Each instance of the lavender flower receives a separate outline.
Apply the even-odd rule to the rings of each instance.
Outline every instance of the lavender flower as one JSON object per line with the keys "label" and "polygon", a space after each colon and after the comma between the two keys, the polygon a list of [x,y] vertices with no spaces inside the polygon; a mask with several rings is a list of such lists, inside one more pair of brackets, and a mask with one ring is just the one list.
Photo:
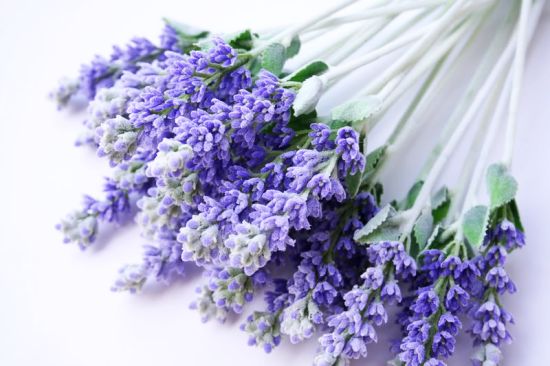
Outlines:
{"label": "lavender flower", "polygon": [[[396,284],[394,277],[406,278],[410,275],[414,275],[416,271],[414,260],[409,262],[409,257],[404,251],[404,247],[401,243],[393,242],[379,242],[371,245],[368,249],[368,254],[371,262],[378,266],[368,268],[361,277],[366,281],[360,286],[356,286],[344,296],[346,310],[329,318],[328,326],[332,328],[332,332],[324,334],[319,340],[321,347],[321,356],[316,357],[316,362],[321,365],[329,359],[333,364],[342,359],[356,359],[367,356],[367,344],[377,341],[377,335],[374,326],[379,326],[387,322],[388,316],[383,303],[377,299],[381,297],[381,293],[389,284],[393,289]],[[395,294],[401,290],[393,290]],[[394,296],[394,301],[398,299]]]}
{"label": "lavender flower", "polygon": [[[111,57],[97,57],[82,67],[79,78],[65,81],[53,94],[61,106],[82,94],[89,102],[83,135],[77,143],[91,145],[113,166],[101,199],[86,196],[83,206],[58,224],[66,242],[74,242],[83,249],[92,244],[105,223],[121,224],[134,215],[145,239],[150,240],[139,263],[122,267],[112,289],[137,293],[153,280],[167,284],[182,276],[187,262],[194,262],[207,278],[191,305],[205,322],[213,317],[224,322],[230,313],[242,313],[258,289],[269,284],[263,309],[252,312],[240,328],[248,334],[248,343],[271,352],[286,334],[292,343],[299,343],[322,331],[315,365],[347,365],[350,360],[367,357],[369,344],[378,341],[378,328],[390,320],[389,304],[401,307],[398,319],[403,336],[391,346],[397,357],[390,364],[442,366],[454,352],[463,314],[473,317],[470,332],[477,348],[473,365],[497,365],[501,359],[499,345],[512,339],[506,327],[513,319],[501,306],[500,296],[516,289],[504,267],[508,254],[526,244],[514,200],[503,196],[499,208],[489,210],[489,227],[483,244],[477,246],[452,235],[457,226],[446,227],[445,211],[449,201],[432,208],[432,218],[441,230],[419,219],[409,233],[396,234],[397,224],[412,224],[424,194],[409,194],[405,203],[391,203],[404,212],[385,211],[374,221],[383,187],[374,180],[392,140],[365,158],[361,149],[368,120],[378,119],[378,102],[371,98],[352,102],[353,113],[343,113],[346,106],[333,110],[332,120],[304,115],[296,97],[313,84],[316,98],[338,73],[300,79],[324,65],[316,63],[296,72],[285,70],[271,51],[280,51],[283,60],[295,52],[296,38],[289,47],[273,43],[267,50],[253,42],[257,35],[247,31],[228,41],[216,36],[196,44],[207,32],[190,33],[174,23],[167,23],[158,46],[143,38],[136,38],[125,48],[115,47]],[[380,241],[363,245],[353,239],[358,229],[379,225],[368,235]]]}
{"label": "lavender flower", "polygon": [[254,345],[261,346],[267,354],[274,348],[280,344],[281,339],[279,322],[276,315],[268,312],[255,312],[247,318],[246,323],[241,326],[241,329],[249,334],[249,339],[248,341],[249,345]]}

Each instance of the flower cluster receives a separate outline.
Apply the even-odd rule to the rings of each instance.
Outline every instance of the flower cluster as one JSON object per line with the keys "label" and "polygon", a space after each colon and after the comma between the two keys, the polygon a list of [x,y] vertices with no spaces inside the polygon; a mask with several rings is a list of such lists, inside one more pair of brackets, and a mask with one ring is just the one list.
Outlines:
{"label": "flower cluster", "polygon": [[[359,174],[365,168],[365,159],[359,148],[359,135],[349,126],[332,129],[329,125],[314,123],[310,134],[298,137],[289,126],[295,91],[268,70],[250,71],[251,56],[232,47],[220,38],[212,38],[209,48],[184,53],[171,47],[145,47],[149,42],[139,42],[142,48],[119,49],[110,62],[119,69],[105,80],[98,62],[93,63],[94,72],[86,72],[88,97],[92,98],[89,109],[90,117],[86,125],[92,136],[85,140],[95,146],[100,157],[106,157],[116,173],[106,184],[106,200],[100,201],[86,196],[84,208],[63,220],[59,227],[68,242],[74,242],[84,248],[93,243],[103,222],[122,223],[123,218],[134,215],[145,237],[155,243],[146,247],[143,263],[123,267],[113,289],[137,292],[151,277],[166,281],[184,273],[183,264],[190,261],[205,269],[209,280],[194,305],[205,319],[212,317],[224,319],[228,311],[238,312],[251,300],[255,288],[267,282],[265,267],[283,261],[294,261],[294,251],[284,254],[289,248],[309,246],[289,287],[290,297],[284,308],[279,331],[296,340],[312,335],[315,324],[320,324],[324,318],[320,309],[342,301],[339,293],[354,274],[341,275],[334,250],[345,245],[349,257],[358,251],[349,243],[353,230],[365,224],[375,213],[376,205],[372,196],[363,194],[353,199],[346,197],[346,176]],[[343,234],[331,239],[332,221],[341,207],[351,207],[353,212],[338,227],[346,226]],[[319,229],[316,242],[305,240],[314,220]],[[319,284],[311,276],[312,272],[324,278]],[[321,244],[323,234],[335,244]],[[156,57],[145,62],[154,50]],[[265,340],[257,343],[276,345]],[[99,78],[104,81],[100,84],[93,81]]]}
{"label": "flower cluster", "polygon": [[380,242],[370,245],[367,251],[371,265],[361,276],[364,282],[360,285],[356,285],[344,295],[344,311],[331,317],[328,321],[328,325],[333,331],[325,334],[319,339],[321,346],[321,351],[315,359],[315,364],[321,366],[337,364],[349,360],[367,356],[367,344],[378,341],[375,326],[380,326],[388,321],[386,304],[399,304],[402,299],[401,289],[397,282],[406,280],[416,275],[416,262],[406,252],[402,242]]}
{"label": "flower cluster", "polygon": [[[511,315],[500,305],[499,297],[505,293],[514,293],[516,288],[503,267],[506,261],[508,251],[524,246],[524,235],[511,221],[505,220],[493,225],[486,233],[483,250],[476,256],[468,258],[464,255],[454,255],[438,249],[429,249],[422,254],[422,264],[416,290],[400,320],[405,335],[398,348],[398,359],[406,365],[416,366],[427,364],[444,365],[443,360],[449,358],[455,351],[456,337],[463,326],[458,316],[469,316],[472,320],[472,326],[468,331],[472,337],[476,351],[472,359],[473,365],[498,365],[502,359],[499,347],[502,342],[510,342],[511,337],[506,325],[513,322]],[[451,240],[447,250],[459,247],[458,243]]]}
{"label": "flower cluster", "polygon": [[[461,43],[452,37],[467,31],[477,7],[449,5],[448,12],[462,11],[448,18],[457,24],[435,24],[417,45],[364,90],[376,90],[380,93],[349,101],[333,109],[330,116],[318,116],[315,105],[325,90],[362,65],[369,56],[332,68],[317,59],[296,70],[285,69],[285,61],[300,51],[298,34],[279,33],[267,38],[247,30],[231,37],[210,36],[207,32],[193,32],[168,22],[157,44],[139,37],[125,47],[115,47],[109,59],[99,56],[83,67],[77,79],[66,79],[52,95],[62,107],[82,97],[87,101],[87,116],[78,145],[88,145],[113,168],[101,199],[85,196],[83,206],[56,225],[66,241],[85,249],[97,241],[105,225],[121,225],[133,218],[147,242],[141,262],[122,267],[111,290],[138,293],[152,280],[168,284],[184,275],[190,265],[203,272],[204,278],[190,307],[198,312],[202,320],[216,319],[222,322],[233,315],[243,313],[258,293],[264,293],[264,308],[253,309],[240,328],[248,335],[248,344],[270,352],[286,338],[294,344],[319,335],[315,366],[348,365],[351,360],[367,357],[369,345],[377,341],[379,329],[396,309],[401,333],[390,349],[396,354],[391,364],[403,366],[443,366],[456,350],[456,337],[465,330],[471,335],[475,349],[473,366],[498,365],[501,361],[500,345],[512,339],[507,327],[513,320],[499,298],[517,289],[504,268],[508,255],[526,244],[514,196],[518,186],[502,163],[489,167],[487,179],[490,201],[486,206],[467,207],[478,187],[468,187],[465,202],[455,204],[445,188],[432,196],[436,180],[451,154],[445,143],[456,145],[476,111],[468,109],[452,128],[450,138],[436,146],[426,165],[426,177],[415,183],[403,201],[394,200],[382,207],[381,166],[396,153],[395,142],[401,133],[411,133],[418,129],[405,127],[428,92],[448,54]],[[367,138],[371,127],[378,123],[387,106],[428,65],[435,68],[385,144],[367,154]],[[424,58],[437,39],[440,55]],[[476,98],[487,99],[485,83]],[[317,29],[313,23],[296,29]],[[381,57],[386,47],[372,50]],[[468,316],[471,326],[461,324]],[[447,35],[444,25],[455,33]]]}

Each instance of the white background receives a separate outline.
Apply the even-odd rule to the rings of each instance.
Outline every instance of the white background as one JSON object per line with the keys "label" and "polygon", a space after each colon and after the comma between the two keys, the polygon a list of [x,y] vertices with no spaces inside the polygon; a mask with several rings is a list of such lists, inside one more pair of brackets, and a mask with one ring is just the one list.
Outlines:
{"label": "white background", "polygon": [[[94,365],[257,365],[309,365],[315,352],[315,340],[300,346],[291,346],[286,342],[271,355],[247,346],[245,335],[238,330],[239,320],[222,325],[212,322],[202,326],[196,313],[187,308],[201,276],[191,273],[189,278],[168,288],[150,286],[139,296],[110,293],[109,288],[120,264],[139,260],[143,242],[136,228],[125,228],[103,234],[94,248],[83,253],[73,246],[62,246],[60,235],[53,228],[58,219],[79,203],[82,192],[97,193],[108,167],[89,150],[71,146],[84,116],[68,111],[58,112],[46,96],[61,75],[75,75],[80,63],[88,61],[95,53],[108,54],[111,44],[122,44],[133,35],[142,35],[155,38],[162,26],[161,17],[166,16],[217,31],[291,23],[326,5],[331,1],[218,1],[212,0],[190,1],[78,1],[0,0],[0,264],[0,365]],[[504,300],[518,323],[510,329],[517,340],[505,349],[506,365],[550,365],[550,296],[549,236],[550,180],[550,19],[547,8],[529,54],[521,103],[519,135],[513,171],[520,183],[519,202],[528,235],[528,247],[515,254],[509,269],[519,288],[518,294]],[[403,193],[416,171],[408,158],[396,170],[400,179],[388,177],[389,193]],[[357,364],[382,365],[386,356],[386,344],[371,346],[371,356]],[[469,350],[469,342],[463,341],[461,352],[450,365],[465,365]]]}

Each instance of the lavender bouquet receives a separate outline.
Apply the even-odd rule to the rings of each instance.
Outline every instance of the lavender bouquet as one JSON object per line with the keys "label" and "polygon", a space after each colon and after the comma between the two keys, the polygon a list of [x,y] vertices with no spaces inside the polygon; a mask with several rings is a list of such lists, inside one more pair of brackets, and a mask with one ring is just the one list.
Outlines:
{"label": "lavender bouquet", "polygon": [[[99,230],[110,223],[125,224],[132,218],[141,228],[146,243],[142,262],[123,266],[111,289],[137,293],[150,281],[172,282],[182,277],[189,266],[203,268],[205,280],[191,305],[205,321],[247,312],[242,328],[248,335],[248,343],[270,352],[286,337],[294,344],[314,336],[320,340],[314,365],[343,365],[368,355],[368,345],[377,341],[377,328],[389,321],[388,308],[395,307],[402,335],[389,345],[396,357],[387,364],[441,366],[454,352],[457,334],[469,332],[474,343],[473,365],[493,366],[501,364],[500,346],[512,339],[507,327],[513,320],[502,304],[502,295],[516,290],[504,267],[508,255],[526,244],[515,196],[518,185],[510,173],[521,81],[527,47],[545,0],[511,2],[502,0],[368,1],[346,0],[297,25],[258,33],[246,30],[230,35],[214,35],[167,20],[158,44],[138,37],[125,47],[115,47],[110,58],[98,57],[82,67],[77,79],[64,79],[52,95],[60,107],[84,100],[87,105],[87,116],[77,144],[90,146],[113,167],[101,198],[85,196],[82,207],[65,217],[57,226],[66,241],[85,249],[94,243]],[[455,66],[464,64],[463,56],[487,31],[495,34],[477,62],[476,70],[419,175],[404,198],[383,197],[382,171],[404,180],[391,165],[400,160],[411,139],[425,131],[426,109],[440,93],[444,82]],[[326,93],[346,77],[399,50],[380,73],[365,82],[347,102],[333,106],[329,115],[319,115],[316,106]],[[414,98],[393,125],[384,143],[371,149],[368,137],[389,109],[395,109],[406,91],[414,91]],[[454,188],[436,186],[444,170],[460,171],[461,178]],[[462,168],[449,160],[461,144],[470,146]],[[302,47],[329,36],[335,40],[316,47],[313,55],[303,56]],[[258,294],[266,299],[263,307],[250,310],[248,305]],[[491,162],[489,152],[496,145],[503,146],[501,158]],[[496,143],[497,131],[504,130],[504,139]],[[297,60],[293,67],[285,66],[290,58]]]}

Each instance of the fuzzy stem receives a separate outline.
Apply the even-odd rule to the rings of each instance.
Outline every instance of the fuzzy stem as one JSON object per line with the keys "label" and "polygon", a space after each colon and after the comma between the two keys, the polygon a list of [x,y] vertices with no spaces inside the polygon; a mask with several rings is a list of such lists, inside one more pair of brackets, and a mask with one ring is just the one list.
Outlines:
{"label": "fuzzy stem", "polygon": [[481,118],[481,123],[472,144],[469,152],[466,157],[457,190],[449,211],[448,218],[452,218],[456,209],[462,205],[461,212],[462,216],[467,208],[473,207],[475,199],[475,194],[483,173],[488,154],[493,143],[499,121],[502,115],[502,109],[506,103],[509,90],[510,77],[502,78],[502,75],[498,85],[494,88],[493,92]]}
{"label": "fuzzy stem", "polygon": [[379,17],[397,15],[407,11],[430,7],[438,6],[447,2],[443,0],[412,0],[414,1],[401,2],[371,9],[365,12],[334,18],[318,23],[315,27],[311,28],[312,30],[335,26]]}
{"label": "fuzzy stem", "polygon": [[327,83],[334,84],[337,80],[358,68],[374,61],[396,50],[421,37],[425,32],[427,27],[426,26],[409,33],[407,33],[391,42],[388,43],[383,46],[372,51],[362,56],[357,59],[343,65],[335,67],[323,76]]}
{"label": "fuzzy stem", "polygon": [[[421,87],[414,98],[410,105],[394,128],[386,143],[387,146],[384,159],[381,163],[379,168],[373,175],[370,180],[374,182],[384,169],[389,158],[402,148],[407,138],[418,130],[426,119],[421,119],[419,116],[423,115],[433,99],[439,92],[448,73],[452,73],[452,69],[455,67],[459,60],[463,58],[466,50],[473,44],[481,28],[479,25],[473,33],[469,35],[466,41],[461,45],[454,48],[452,52],[444,56],[435,64]],[[408,123],[410,119],[414,121],[419,119],[420,121],[414,124]]]}
{"label": "fuzzy stem", "polygon": [[259,47],[254,50],[254,53],[257,54],[267,48],[272,43],[286,40],[291,39],[295,36],[326,18],[339,11],[342,10],[358,1],[359,0],[346,0],[326,10],[325,10],[311,18],[300,24],[290,27],[286,30],[281,32],[272,38],[262,46]]}
{"label": "fuzzy stem", "polygon": [[[476,204],[476,195],[479,190],[485,168],[487,164],[487,159],[498,129],[498,124],[501,120],[505,109],[509,100],[507,97],[509,92],[511,97],[511,90],[514,80],[514,69],[512,68],[508,74],[504,90],[503,90],[499,99],[498,104],[489,128],[485,142],[477,160],[475,171],[473,175],[463,204],[462,213],[463,213],[474,205]],[[528,34],[529,39],[532,35],[542,7],[542,3],[538,3],[533,14],[534,19]]]}
{"label": "fuzzy stem", "polygon": [[528,27],[529,23],[529,14],[531,10],[531,0],[522,0],[518,26],[518,34],[512,73],[513,77],[508,114],[507,126],[506,127],[505,148],[503,161],[509,168],[512,162],[517,122],[518,107],[524,68],[527,45],[529,41]]}
{"label": "fuzzy stem", "polygon": [[439,155],[425,180],[423,185],[413,206],[407,213],[408,220],[403,235],[407,236],[411,231],[416,219],[428,200],[432,190],[440,174],[444,168],[451,155],[460,141],[463,135],[474,119],[480,107],[494,86],[500,75],[509,62],[514,49],[515,37],[513,37],[499,58],[496,64],[478,92],[472,103],[450,137]]}
{"label": "fuzzy stem", "polygon": [[407,109],[394,128],[386,143],[386,149],[383,160],[376,171],[372,175],[369,179],[372,184],[377,180],[390,157],[396,152],[395,145],[399,138],[404,139],[413,132],[416,130],[413,128],[407,128],[409,122],[413,120],[420,110],[419,106],[422,106],[421,102],[425,102],[428,96],[433,93],[434,87],[440,83],[441,74],[447,60],[446,56],[434,66]]}
{"label": "fuzzy stem", "polygon": [[404,80],[387,96],[381,95],[383,98],[382,113],[388,109],[403,93],[416,83],[419,77],[427,71],[431,67],[444,57],[459,41],[463,39],[464,34],[468,32],[475,32],[479,24],[477,24],[471,29],[469,21],[451,34],[435,48],[430,52],[429,56],[420,60],[411,70]]}
{"label": "fuzzy stem", "polygon": [[[466,0],[456,0],[444,14],[443,16],[433,23],[431,29],[426,33],[403,55],[394,63],[389,67],[363,91],[367,94],[371,94],[381,89],[387,82],[400,73],[413,61],[427,51],[435,39],[439,37],[442,30],[450,24],[456,21],[457,16],[460,14],[461,10],[466,2]],[[365,64],[357,61],[349,63],[344,68],[344,64],[339,70],[333,72],[338,75],[346,74],[352,70]]]}
{"label": "fuzzy stem", "polygon": [[327,55],[326,61],[332,65],[337,65],[357,51],[361,47],[369,40],[376,35],[385,27],[390,23],[393,17],[389,17],[378,20],[374,23],[370,22],[360,28],[360,31],[348,37],[343,38],[341,42],[346,42],[342,45],[341,43]]}
{"label": "fuzzy stem", "polygon": [[[346,52],[352,53],[362,46],[363,42],[360,44],[350,44],[350,40],[355,40],[359,38],[364,38],[364,43],[373,36],[382,28],[387,24],[387,20],[383,19],[375,22],[370,22],[357,28],[355,28],[348,32],[343,33],[340,37],[338,37],[333,41],[331,41],[329,46],[325,46],[319,49],[302,64],[302,67],[315,60],[324,60],[330,63],[336,64],[339,62],[330,61],[335,54]],[[341,44],[346,41],[343,46]],[[360,34],[360,36],[356,35]]]}
{"label": "fuzzy stem", "polygon": [[440,141],[433,149],[422,169],[420,175],[420,179],[424,179],[431,169],[435,161],[440,154],[446,141],[448,141],[456,126],[457,122],[464,114],[467,107],[471,104],[485,77],[490,71],[496,61],[497,56],[502,53],[502,48],[504,43],[509,37],[509,31],[508,27],[501,27],[498,33],[489,46],[489,48],[476,71],[469,84],[463,97],[453,112],[441,135]]}

